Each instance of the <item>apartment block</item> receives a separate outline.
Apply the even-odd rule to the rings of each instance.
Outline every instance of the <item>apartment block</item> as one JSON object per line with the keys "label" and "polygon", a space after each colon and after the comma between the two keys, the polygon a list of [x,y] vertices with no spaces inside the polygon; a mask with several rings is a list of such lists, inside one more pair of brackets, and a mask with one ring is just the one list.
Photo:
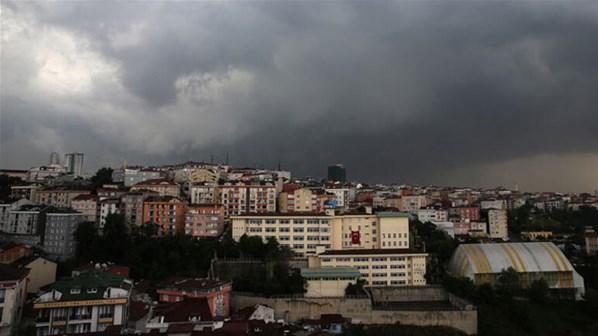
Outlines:
{"label": "apartment block", "polygon": [[51,259],[63,261],[74,257],[76,252],[76,242],[74,234],[80,223],[85,221],[85,215],[70,209],[52,209],[46,215],[46,221],[43,248]]}
{"label": "apartment block", "polygon": [[224,229],[224,207],[219,204],[192,204],[187,207],[187,211],[185,215],[185,234],[198,238],[205,237],[219,237],[222,233]]}
{"label": "apartment block", "polygon": [[123,216],[124,214],[125,222],[129,227],[139,227],[143,225],[143,206],[145,199],[151,196],[156,196],[159,194],[155,191],[143,190],[137,191],[129,192],[122,196],[121,201],[121,209]]}
{"label": "apartment block", "polygon": [[228,183],[218,187],[219,195],[219,199],[224,207],[225,211],[225,216],[229,216],[249,214],[272,213],[276,211],[276,187],[271,183],[249,184],[239,182],[237,183]]}
{"label": "apartment block", "polygon": [[502,210],[492,209],[488,211],[488,229],[489,237],[496,239],[508,240],[508,233],[507,210]]}
{"label": "apartment block", "polygon": [[184,233],[185,229],[185,216],[187,205],[185,201],[177,197],[167,196],[150,196],[144,201],[143,210],[143,223],[152,223],[158,226],[160,234],[165,234]]}
{"label": "apartment block", "polygon": [[417,211],[418,220],[423,223],[428,222],[444,222],[448,221],[448,211],[439,209],[421,209]]}
{"label": "apartment block", "polygon": [[98,203],[98,197],[95,195],[90,195],[86,194],[84,195],[80,195],[76,197],[71,201],[72,209],[79,212],[84,215],[85,221],[92,222],[96,223],[97,219],[99,210]]}
{"label": "apartment block", "polygon": [[5,336],[16,335],[18,329],[27,295],[27,276],[30,270],[23,268],[18,268],[8,265],[0,264],[0,335]]}
{"label": "apartment block", "polygon": [[189,193],[192,204],[203,204],[216,203],[220,202],[219,198],[218,187],[216,184],[206,183],[201,183],[197,184],[192,184],[189,188]]}
{"label": "apartment block", "polygon": [[78,276],[58,281],[52,285],[50,289],[42,294],[34,302],[33,308],[37,315],[36,322],[37,335],[52,335],[77,334],[101,332],[111,325],[126,325],[128,308],[131,291],[133,285],[131,281],[122,276],[97,270],[83,273]]}
{"label": "apartment block", "polygon": [[48,189],[42,189],[36,191],[33,197],[35,203],[42,204],[59,208],[68,208],[72,207],[72,200],[80,195],[87,195],[92,194],[90,190],[71,189],[57,188],[52,188]]}
{"label": "apartment block", "polygon": [[164,179],[153,179],[137,183],[130,188],[131,192],[148,190],[156,192],[161,196],[167,196],[178,197],[180,194],[180,187],[177,183]]}

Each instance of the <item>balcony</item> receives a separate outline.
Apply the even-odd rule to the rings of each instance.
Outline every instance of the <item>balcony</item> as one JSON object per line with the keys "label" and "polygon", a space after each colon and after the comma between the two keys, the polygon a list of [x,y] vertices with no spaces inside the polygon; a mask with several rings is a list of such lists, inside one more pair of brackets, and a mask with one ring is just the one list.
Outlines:
{"label": "balcony", "polygon": [[70,315],[69,317],[69,321],[76,320],[87,320],[92,318],[91,314],[84,314],[80,315]]}
{"label": "balcony", "polygon": [[49,322],[50,318],[49,315],[47,316],[39,316],[36,318],[36,322],[39,323],[45,323]]}
{"label": "balcony", "polygon": [[59,321],[65,321],[67,320],[67,316],[65,315],[63,316],[54,316],[53,319],[54,322]]}

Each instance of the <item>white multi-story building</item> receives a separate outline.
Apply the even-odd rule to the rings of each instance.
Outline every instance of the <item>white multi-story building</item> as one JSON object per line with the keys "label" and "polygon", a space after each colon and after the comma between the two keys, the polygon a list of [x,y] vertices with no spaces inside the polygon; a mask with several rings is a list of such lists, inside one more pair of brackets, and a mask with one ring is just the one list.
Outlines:
{"label": "white multi-story building", "polygon": [[351,202],[350,193],[350,189],[348,188],[327,188],[324,190],[328,193],[330,193],[334,194],[334,199],[336,200],[336,204],[337,208],[344,208],[348,207],[350,200]]}
{"label": "white multi-story building", "polygon": [[98,222],[100,230],[104,230],[103,229],[106,223],[106,218],[111,214],[116,214],[120,213],[120,199],[116,198],[115,199],[110,198],[99,201],[99,215]]}
{"label": "white multi-story building", "polygon": [[144,181],[158,179],[162,178],[163,174],[161,171],[148,168],[118,168],[113,171],[112,177],[113,181],[119,183],[123,183],[125,187],[129,187]]}
{"label": "white multi-story building", "polygon": [[349,250],[329,250],[314,256],[309,256],[309,267],[353,267],[359,270],[361,274],[361,279],[365,279],[367,286],[422,286],[426,285],[426,260],[427,254],[408,249],[391,249],[371,249]]}
{"label": "white multi-story building", "polygon": [[319,246],[325,249],[363,249],[386,248],[409,248],[409,231],[408,216],[402,213],[390,212],[380,212],[376,214],[364,213],[360,214],[354,213],[334,215],[330,210],[328,214],[291,213],[235,216],[231,217],[233,239],[237,241],[244,235],[259,236],[266,240],[271,237],[276,239],[283,245],[287,246],[299,254],[313,254]]}
{"label": "white multi-story building", "polygon": [[488,211],[488,229],[489,237],[496,239],[508,240],[508,233],[507,210],[502,210],[492,209]]}
{"label": "white multi-story building", "polygon": [[248,184],[241,182],[236,183],[228,183],[218,187],[219,200],[224,207],[225,212],[225,216],[230,216],[246,214],[272,213],[276,211],[276,188],[273,183]]}
{"label": "white multi-story building", "polygon": [[428,222],[444,222],[448,221],[448,211],[439,209],[421,209],[417,211],[418,220],[423,223]]}
{"label": "white multi-story building", "polygon": [[201,183],[199,184],[192,184],[189,188],[189,192],[192,204],[213,204],[219,202],[218,195],[218,187],[216,184],[208,183]]}

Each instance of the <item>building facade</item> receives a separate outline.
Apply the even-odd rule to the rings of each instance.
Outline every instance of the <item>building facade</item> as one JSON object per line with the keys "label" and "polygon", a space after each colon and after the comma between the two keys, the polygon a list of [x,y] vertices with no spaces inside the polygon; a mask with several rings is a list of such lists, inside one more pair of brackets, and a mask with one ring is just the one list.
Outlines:
{"label": "building facade", "polygon": [[248,184],[243,182],[227,183],[218,187],[219,195],[219,199],[225,210],[225,216],[230,216],[246,214],[272,213],[276,211],[276,188],[273,183]]}
{"label": "building facade", "polygon": [[185,229],[185,216],[187,205],[187,203],[178,197],[168,196],[150,196],[144,201],[143,210],[143,224],[150,223],[158,226],[159,234],[165,234],[184,233]]}
{"label": "building facade", "polygon": [[507,210],[500,209],[489,209],[488,212],[488,234],[490,238],[497,239],[508,240],[508,229]]}
{"label": "building facade", "polygon": [[219,237],[222,233],[224,229],[224,207],[219,204],[192,204],[187,207],[187,210],[185,216],[185,234],[198,238],[207,237]]}
{"label": "building facade", "polygon": [[33,308],[37,316],[36,323],[37,335],[49,335],[76,334],[96,332],[101,332],[111,325],[126,325],[128,308],[131,291],[133,285],[131,281],[122,276],[100,271],[91,271],[72,278],[58,281],[51,286],[50,290],[43,293],[35,300]]}
{"label": "building facade", "polygon": [[84,217],[85,221],[96,223],[98,218],[98,197],[95,195],[90,195],[86,194],[84,195],[80,195],[76,197],[71,201],[72,209],[81,213]]}
{"label": "building facade", "polygon": [[18,329],[22,314],[27,294],[27,281],[28,269],[16,268],[8,265],[0,264],[0,336],[8,336],[15,335]]}
{"label": "building facade", "polygon": [[130,191],[137,191],[148,190],[156,192],[161,196],[165,196],[178,197],[180,194],[180,186],[176,183],[163,179],[155,179],[153,180],[147,180],[136,184],[131,187]]}
{"label": "building facade", "polygon": [[50,258],[55,260],[64,261],[75,256],[77,247],[74,234],[80,224],[86,220],[85,215],[70,209],[62,210],[50,210],[46,215],[45,236],[44,234],[43,248]]}
{"label": "building facade", "polygon": [[184,279],[173,279],[160,285],[157,291],[160,302],[180,302],[187,298],[195,299],[202,298],[206,298],[208,302],[212,316],[217,317],[228,317],[230,314],[230,296],[232,289],[232,284],[229,282],[216,280],[204,279],[182,278]]}
{"label": "building facade", "polygon": [[361,279],[365,280],[367,286],[422,286],[426,285],[426,259],[428,254],[409,249],[363,249],[359,250],[330,250],[309,258],[309,267],[352,267],[358,269],[361,274]]}
{"label": "building facade", "polygon": [[335,214],[329,211],[329,215],[321,214],[296,213],[235,216],[231,217],[233,239],[237,241],[244,235],[253,236],[259,236],[266,240],[271,237],[277,239],[280,244],[288,247],[299,254],[314,254],[318,246],[328,249],[358,249],[387,248],[409,248],[409,229],[408,216],[402,213],[390,212],[380,212],[376,214]]}
{"label": "building facade", "polygon": [[87,195],[92,194],[90,190],[69,189],[59,188],[53,188],[49,189],[41,189],[36,191],[34,197],[34,203],[42,204],[59,208],[68,208],[72,207],[72,200],[80,195]]}

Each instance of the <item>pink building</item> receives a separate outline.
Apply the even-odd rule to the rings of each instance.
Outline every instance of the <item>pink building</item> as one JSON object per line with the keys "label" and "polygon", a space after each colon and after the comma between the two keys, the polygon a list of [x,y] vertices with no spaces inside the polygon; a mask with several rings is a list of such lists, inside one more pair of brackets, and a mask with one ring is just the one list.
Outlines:
{"label": "pink building", "polygon": [[217,237],[222,234],[224,227],[224,207],[220,204],[193,204],[188,206],[185,218],[185,234],[195,237]]}

